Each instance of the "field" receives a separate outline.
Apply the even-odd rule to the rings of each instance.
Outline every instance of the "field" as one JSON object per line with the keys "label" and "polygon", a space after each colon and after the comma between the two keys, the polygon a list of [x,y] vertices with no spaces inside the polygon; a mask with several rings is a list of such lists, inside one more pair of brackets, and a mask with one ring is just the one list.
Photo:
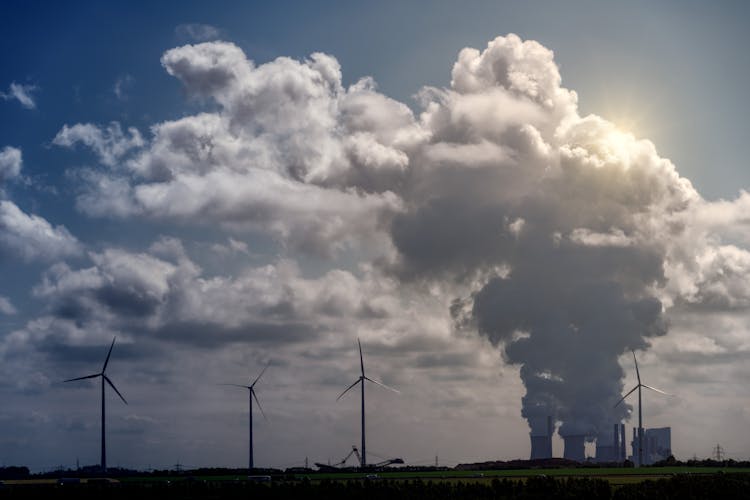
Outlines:
{"label": "field", "polygon": [[[405,472],[392,471],[377,473],[378,479],[397,480],[408,480],[415,479],[445,481],[468,481],[477,482],[490,481],[495,478],[522,479],[542,476],[546,477],[563,478],[573,477],[580,478],[595,478],[604,479],[613,484],[626,484],[651,479],[665,478],[681,474],[699,475],[714,474],[725,472],[740,473],[750,473],[750,468],[692,467],[659,467],[657,468],[568,468],[470,471],[451,470],[447,471]],[[346,480],[363,479],[369,474],[363,473],[318,473],[314,474],[296,474],[295,479],[302,479],[306,478],[312,481],[331,480]],[[218,476],[210,479],[220,479]]]}
{"label": "field", "polygon": [[504,471],[450,471],[431,473],[384,472],[374,476],[357,473],[262,476],[259,481],[236,475],[202,476],[123,477],[111,482],[101,479],[78,483],[69,479],[59,484],[53,480],[6,481],[0,488],[0,498],[73,498],[80,500],[108,498],[113,500],[137,498],[141,500],[160,499],[248,499],[261,500],[304,499],[349,500],[353,498],[365,498],[369,500],[414,500],[423,498],[433,500],[473,500],[588,499],[592,500],[746,498],[750,487],[750,469],[689,468],[673,467],[669,468],[624,469],[545,469]]}

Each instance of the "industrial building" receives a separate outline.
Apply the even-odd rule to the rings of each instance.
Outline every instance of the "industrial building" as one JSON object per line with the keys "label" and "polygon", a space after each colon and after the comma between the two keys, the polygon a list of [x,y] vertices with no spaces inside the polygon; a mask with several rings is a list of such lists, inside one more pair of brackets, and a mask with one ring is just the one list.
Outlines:
{"label": "industrial building", "polygon": [[[596,439],[596,453],[594,459],[598,463],[623,462],[627,459],[637,464],[638,460],[638,449],[637,428],[633,428],[633,438],[631,444],[632,455],[627,455],[627,446],[625,424],[619,423],[613,425],[611,433],[600,434]],[[643,446],[643,465],[649,465],[668,458],[671,454],[671,427],[644,429]],[[530,433],[531,451],[530,460],[552,458],[552,439],[555,429],[552,417],[534,419],[532,429]],[[564,444],[564,458],[581,462],[586,461],[585,450],[586,435],[567,435],[562,437]]]}
{"label": "industrial building", "polygon": [[[668,458],[672,454],[671,449],[671,427],[664,427],[662,428],[644,429],[643,444],[643,465],[649,465]],[[633,452],[629,459],[637,464],[638,450],[637,428],[633,428],[633,439],[631,443]]]}
{"label": "industrial building", "polygon": [[614,424],[612,435],[605,434],[598,436],[596,443],[596,452],[595,461],[600,462],[624,462],[626,458],[626,443],[625,428],[624,424]]}

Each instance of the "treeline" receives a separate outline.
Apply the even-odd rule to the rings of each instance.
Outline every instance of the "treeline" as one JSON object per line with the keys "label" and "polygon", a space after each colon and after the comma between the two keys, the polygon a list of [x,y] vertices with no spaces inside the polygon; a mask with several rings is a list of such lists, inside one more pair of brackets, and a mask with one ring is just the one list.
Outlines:
{"label": "treeline", "polygon": [[750,474],[721,474],[703,475],[681,474],[668,479],[650,480],[624,486],[614,492],[613,500],[687,500],[720,499],[725,500],[750,498]]}
{"label": "treeline", "polygon": [[747,493],[750,489],[750,474],[717,474],[713,475],[682,475],[655,481],[650,480],[613,488],[607,481],[601,479],[581,478],[556,479],[542,476],[531,477],[526,480],[494,479],[490,482],[412,481],[378,480],[352,481],[322,481],[318,483],[309,481],[258,483],[247,481],[230,482],[185,480],[169,482],[64,485],[58,486],[6,486],[0,493],[1,498],[73,498],[81,500],[108,498],[115,500],[136,498],[140,500],[161,499],[233,499],[274,500],[301,499],[350,500],[354,499],[375,500],[532,500],[540,499],[581,500],[666,500],[719,498],[723,499],[748,498]]}
{"label": "treeline", "polygon": [[685,461],[676,460],[673,456],[671,456],[664,461],[657,462],[652,465],[654,467],[662,467],[666,466],[670,467],[674,466],[691,467],[711,467],[734,468],[750,468],[750,461],[745,460],[737,461],[732,459],[722,460],[721,461],[712,459],[693,459]]}
{"label": "treeline", "polygon": [[0,467],[0,480],[7,479],[24,479],[29,477],[30,473],[28,467],[22,466],[9,466],[7,467]]}

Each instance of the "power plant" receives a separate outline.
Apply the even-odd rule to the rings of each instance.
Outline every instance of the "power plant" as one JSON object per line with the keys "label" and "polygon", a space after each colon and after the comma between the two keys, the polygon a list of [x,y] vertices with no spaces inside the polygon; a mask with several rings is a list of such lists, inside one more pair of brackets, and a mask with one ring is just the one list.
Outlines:
{"label": "power plant", "polygon": [[[600,463],[621,463],[628,459],[638,465],[639,461],[639,435],[637,426],[633,428],[633,437],[630,443],[632,454],[627,453],[626,427],[624,423],[615,423],[612,428],[612,432],[598,435],[595,440],[595,457],[586,457],[585,444],[587,439],[586,435],[574,434],[563,436],[564,448],[563,458],[580,462],[591,460]],[[671,427],[643,429],[642,465],[649,465],[667,459],[671,454]],[[544,434],[530,432],[531,451],[530,460],[536,460],[549,459],[553,457],[552,448],[552,436],[554,432],[554,424],[553,419],[550,415],[546,420],[546,429]],[[538,423],[541,419],[531,420]]]}
{"label": "power plant", "polygon": [[595,461],[600,462],[621,462],[625,461],[627,457],[625,431],[625,425],[621,423],[619,424],[614,424],[612,436],[610,437],[605,434],[597,436]]}
{"label": "power plant", "polygon": [[[642,437],[642,465],[649,465],[668,458],[671,454],[671,427],[664,427],[662,428],[644,429]],[[635,451],[638,445],[637,433],[637,429],[633,428],[633,439],[632,443],[634,454],[630,457],[631,461],[635,462]]]}
{"label": "power plant", "polygon": [[634,351],[632,351],[634,360],[638,384],[620,399],[615,405],[615,407],[621,403],[631,394],[637,390],[638,392],[638,428],[634,430],[634,443],[637,443],[637,453],[633,453],[634,459],[633,461],[638,465],[644,465],[644,441],[645,429],[643,428],[642,407],[642,388],[646,388],[658,393],[668,396],[670,396],[670,394],[650,386],[642,383],[638,367],[637,359]]}

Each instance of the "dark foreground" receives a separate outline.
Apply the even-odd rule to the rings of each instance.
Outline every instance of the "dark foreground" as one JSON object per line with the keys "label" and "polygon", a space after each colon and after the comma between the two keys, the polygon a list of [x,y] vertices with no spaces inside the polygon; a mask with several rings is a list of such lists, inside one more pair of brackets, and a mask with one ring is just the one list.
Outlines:
{"label": "dark foreground", "polygon": [[186,480],[171,482],[129,482],[106,484],[43,484],[7,485],[0,487],[0,499],[50,498],[101,499],[243,499],[264,500],[309,499],[344,500],[358,499],[377,500],[412,500],[423,499],[440,500],[591,499],[602,500],[657,499],[661,500],[682,499],[750,499],[750,474],[691,475],[687,474],[664,479],[643,481],[638,483],[615,486],[603,479],[579,478],[556,479],[549,477],[530,477],[524,480],[496,479],[484,482],[401,480],[331,481],[311,482],[307,481],[275,481],[270,483]]}

